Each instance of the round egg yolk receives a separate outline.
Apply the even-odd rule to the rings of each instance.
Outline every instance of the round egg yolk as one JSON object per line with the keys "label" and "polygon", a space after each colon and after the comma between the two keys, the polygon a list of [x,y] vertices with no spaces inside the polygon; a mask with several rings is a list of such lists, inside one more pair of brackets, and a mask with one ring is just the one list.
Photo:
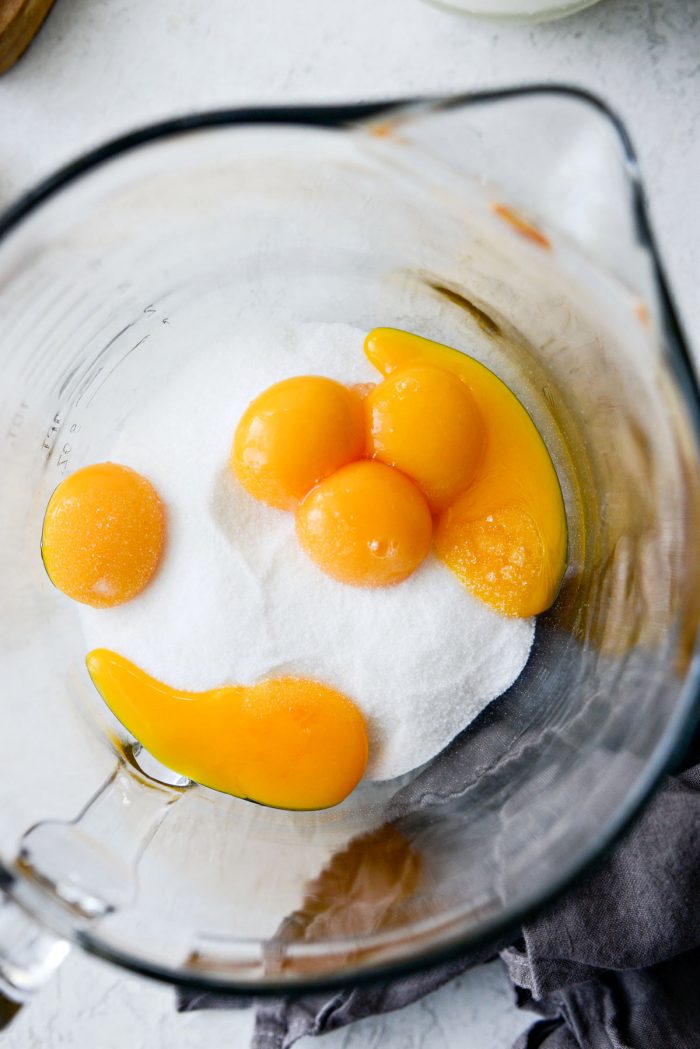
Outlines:
{"label": "round egg yolk", "polygon": [[107,462],[79,469],[61,482],[52,495],[47,508],[43,524],[41,548],[45,568],[54,585],[73,600],[96,607],[109,607],[129,601],[145,588],[158,566],[165,540],[165,511],[156,490],[146,478],[128,467]]}
{"label": "round egg yolk", "polygon": [[399,469],[414,481],[425,495],[433,513],[439,512],[458,496],[471,481],[481,455],[484,441],[484,429],[478,408],[467,386],[454,374],[436,367],[418,364],[396,372],[372,390],[366,398],[367,448],[373,458]]}
{"label": "round egg yolk", "polygon": [[291,677],[269,679],[252,686],[228,686],[200,692],[178,690],[156,680],[118,654],[104,649],[90,651],[86,662],[94,684],[115,716],[158,760],[175,771],[213,789],[268,805],[288,809],[320,809],[340,803],[355,787],[364,773],[368,755],[367,731],[362,713],[344,694],[317,681]]}
{"label": "round egg yolk", "polygon": [[300,376],[281,381],[268,388],[249,405],[241,418],[235,433],[230,461],[233,472],[245,489],[255,498],[280,509],[293,509],[313,486],[340,468],[364,455],[364,421],[361,398],[358,393],[330,379],[317,376]]}
{"label": "round egg yolk", "polygon": [[299,506],[296,517],[297,535],[304,550],[324,572],[341,582],[362,587],[376,587],[394,584],[406,579],[428,555],[432,538],[432,520],[427,502],[417,487],[400,472],[379,462],[365,460],[348,465],[312,489]]}

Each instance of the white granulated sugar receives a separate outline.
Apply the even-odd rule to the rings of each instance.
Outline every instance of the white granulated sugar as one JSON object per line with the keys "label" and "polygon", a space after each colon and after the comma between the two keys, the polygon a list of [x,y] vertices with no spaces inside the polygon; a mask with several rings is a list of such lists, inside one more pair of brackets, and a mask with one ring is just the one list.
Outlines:
{"label": "white granulated sugar", "polygon": [[473,597],[432,554],[408,580],[395,587],[364,590],[331,580],[304,555],[295,537],[294,515],[265,506],[244,492],[227,468],[233,432],[246,405],[271,383],[297,374],[322,374],[344,382],[377,381],[378,375],[362,355],[363,332],[342,324],[310,324],[287,328],[235,330],[228,342],[202,350],[141,411],[129,417],[109,456],[143,473],[156,486],[168,511],[168,544],[155,580],[133,602],[111,609],[80,609],[87,646],[114,649],[159,679],[179,688],[198,690],[227,684],[251,684],[267,676],[296,675],[320,680],[350,696],[366,716],[370,735],[369,779],[386,779],[402,774],[434,756],[490,702],[512,684],[527,661],[534,634],[534,621],[504,618]]}

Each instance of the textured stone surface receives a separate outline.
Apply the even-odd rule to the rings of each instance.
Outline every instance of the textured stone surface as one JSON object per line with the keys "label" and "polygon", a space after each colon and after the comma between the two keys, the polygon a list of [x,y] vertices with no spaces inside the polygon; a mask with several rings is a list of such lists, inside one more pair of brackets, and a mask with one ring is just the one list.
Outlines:
{"label": "textured stone surface", "polygon": [[[105,964],[73,955],[51,984],[16,1019],[2,1037],[5,1049],[182,1049],[204,1049],[208,1047],[247,1049],[253,1025],[252,1011],[242,1011],[176,1014],[172,990],[129,975],[122,975]],[[395,1013],[364,1021],[318,1039],[306,1038],[298,1043],[299,1049],[489,1049],[506,1049],[530,1020],[512,1007],[510,990],[499,962],[464,975],[420,1002]]]}
{"label": "textured stone surface", "polygon": [[[563,80],[594,89],[623,115],[639,152],[662,252],[691,340],[700,345],[700,301],[695,288],[700,261],[700,209],[696,198],[700,163],[700,5],[697,0],[606,0],[581,15],[553,24],[529,27],[495,27],[412,0],[209,0],[58,0],[41,34],[21,61],[0,82],[0,206],[80,151],[133,126],[189,110],[254,103],[339,100],[458,91],[523,81]],[[8,1049],[91,1049],[185,1049],[214,1044],[244,1049],[253,1023],[250,1012],[176,1015],[171,990],[120,973],[90,959],[74,957],[3,1038]],[[472,972],[401,1013],[368,1021],[323,1038],[322,1049],[503,1049],[529,1021],[512,1008],[507,983],[498,965]]]}

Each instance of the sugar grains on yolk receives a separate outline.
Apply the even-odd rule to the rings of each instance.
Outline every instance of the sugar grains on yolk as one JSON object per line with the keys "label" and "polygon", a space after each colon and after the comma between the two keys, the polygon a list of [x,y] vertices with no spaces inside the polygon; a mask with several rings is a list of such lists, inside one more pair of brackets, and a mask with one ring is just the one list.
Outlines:
{"label": "sugar grains on yolk", "polygon": [[415,482],[425,495],[433,513],[442,510],[463,491],[474,475],[484,442],[484,429],[477,405],[467,386],[452,372],[426,364],[416,364],[393,373],[371,391],[366,400],[367,448],[372,457],[403,472]]}
{"label": "sugar grains on yolk", "polygon": [[236,429],[230,461],[234,475],[252,496],[276,508],[292,510],[313,486],[340,468],[362,456],[364,452],[364,420],[361,397],[357,392],[330,379],[318,376],[299,376],[276,383],[258,396],[246,409]]}
{"label": "sugar grains on yolk", "polygon": [[369,333],[365,342],[365,354],[384,376],[398,375],[416,365],[428,365],[450,371],[467,386],[477,404],[485,429],[484,451],[469,486],[436,518],[435,553],[470,591],[502,614],[521,617],[537,615],[554,602],[566,567],[567,529],[565,508],[557,475],[546,445],[525,408],[505,384],[485,366],[460,351],[400,330],[379,328]]}
{"label": "sugar grains on yolk", "polygon": [[364,718],[353,702],[340,692],[317,681],[291,677],[269,679],[252,686],[227,686],[201,692],[181,691],[156,680],[121,656],[104,648],[90,651],[86,662],[94,684],[115,716],[159,761],[180,774],[214,789],[266,805],[289,809],[319,809],[338,804],[355,788],[365,771],[368,754],[368,739]]}
{"label": "sugar grains on yolk", "polygon": [[357,393],[361,400],[365,401],[369,395],[376,387],[378,383],[372,382],[362,382],[358,383],[353,383],[350,388]]}
{"label": "sugar grains on yolk", "polygon": [[441,517],[435,536],[436,549],[441,559],[459,578],[466,582],[471,592],[504,615],[525,617],[539,613],[558,587],[560,576],[551,564],[537,520],[524,505],[516,503],[498,506],[483,497],[483,491],[477,488],[458,499]]}
{"label": "sugar grains on yolk", "polygon": [[129,601],[145,588],[157,568],[164,546],[166,525],[164,508],[155,489],[147,479],[129,467],[109,462],[80,468],[61,482],[51,496],[43,522],[41,550],[46,571],[56,587],[76,601],[95,607],[109,607]]}
{"label": "sugar grains on yolk", "polygon": [[428,555],[432,538],[432,520],[426,500],[414,483],[397,470],[376,461],[364,460],[346,466],[312,489],[299,506],[296,517],[297,534],[302,547],[324,572],[343,583],[363,587],[375,587],[395,584],[407,578]]}

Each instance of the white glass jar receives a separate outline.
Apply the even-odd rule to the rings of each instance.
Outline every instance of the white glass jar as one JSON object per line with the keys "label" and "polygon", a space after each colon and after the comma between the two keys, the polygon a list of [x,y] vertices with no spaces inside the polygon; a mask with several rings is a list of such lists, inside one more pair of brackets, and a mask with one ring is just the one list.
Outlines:
{"label": "white glass jar", "polygon": [[562,17],[582,10],[598,2],[598,0],[433,0],[442,6],[459,9],[469,14],[486,18],[491,17],[501,20],[524,21],[540,21]]}

